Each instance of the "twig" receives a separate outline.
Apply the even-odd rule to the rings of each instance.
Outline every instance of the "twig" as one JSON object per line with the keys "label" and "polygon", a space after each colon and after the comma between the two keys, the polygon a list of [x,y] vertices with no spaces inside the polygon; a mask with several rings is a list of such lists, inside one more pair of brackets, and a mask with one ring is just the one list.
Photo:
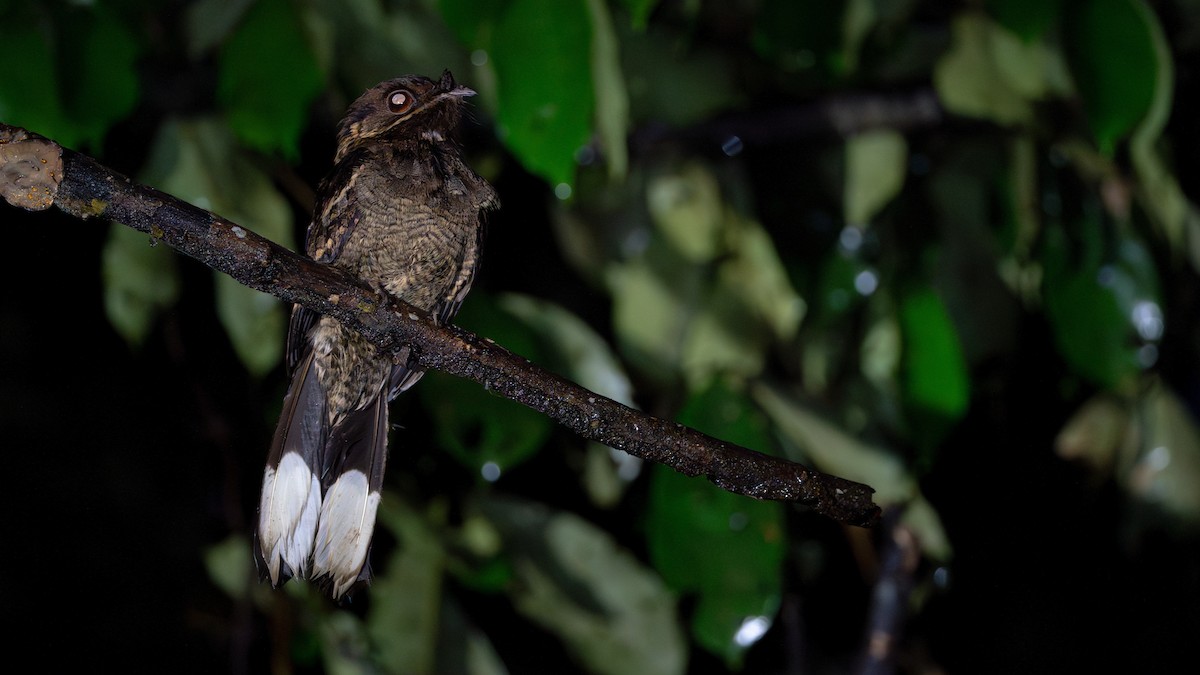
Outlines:
{"label": "twig", "polygon": [[902,509],[891,509],[883,520],[886,538],[882,546],[881,566],[871,599],[864,648],[856,671],[857,675],[889,675],[896,671],[896,651],[908,613],[910,598],[914,584],[914,574],[921,557],[918,542],[912,531],[900,523]]}
{"label": "twig", "polygon": [[393,298],[381,296],[330,266],[318,264],[223,218],[116,173],[92,159],[25,130],[0,123],[0,193],[10,204],[37,211],[53,206],[77,218],[101,218],[123,223],[163,242],[246,285],[329,316],[361,332],[373,344],[394,354],[406,345],[411,348],[410,364],[471,379],[502,395],[545,414],[584,437],[669,466],[689,476],[704,475],[723,489],[756,498],[799,502],[839,522],[871,527],[880,514],[866,485],[830,476],[791,462],[717,440],[679,424],[655,418],[594,393],[542,369],[487,340],[453,326],[437,326],[426,314]]}

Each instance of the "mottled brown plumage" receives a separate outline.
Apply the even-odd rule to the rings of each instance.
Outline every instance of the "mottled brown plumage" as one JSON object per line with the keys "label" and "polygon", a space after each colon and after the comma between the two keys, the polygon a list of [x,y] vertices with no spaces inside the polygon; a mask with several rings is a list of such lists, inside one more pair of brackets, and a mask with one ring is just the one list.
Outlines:
{"label": "mottled brown plumage", "polygon": [[[460,122],[463,98],[475,92],[456,85],[448,70],[438,81],[413,75],[381,83],[365,93],[350,106],[339,128],[335,166],[319,187],[317,207],[307,233],[306,251],[314,260],[336,266],[379,290],[427,311],[444,323],[452,318],[466,295],[478,265],[485,213],[498,205],[494,190],[464,163],[450,135]],[[265,471],[255,550],[262,574],[276,586],[292,576],[319,580],[335,598],[344,595],[356,582],[369,579],[367,558],[387,452],[387,402],[419,380],[421,372],[407,368],[407,354],[386,355],[334,320],[297,306],[293,310],[286,357],[292,377]]]}

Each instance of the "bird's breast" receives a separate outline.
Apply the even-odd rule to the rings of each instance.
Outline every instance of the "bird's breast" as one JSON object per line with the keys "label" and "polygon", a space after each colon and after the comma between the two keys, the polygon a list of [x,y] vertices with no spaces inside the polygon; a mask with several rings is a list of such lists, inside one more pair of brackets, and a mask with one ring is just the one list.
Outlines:
{"label": "bird's breast", "polygon": [[422,309],[431,310],[444,301],[446,292],[455,282],[478,236],[479,207],[472,203],[466,183],[455,175],[435,180],[423,175],[376,172],[374,177],[359,181],[356,194],[348,195],[357,205],[358,220],[336,264],[347,269],[368,283]]}

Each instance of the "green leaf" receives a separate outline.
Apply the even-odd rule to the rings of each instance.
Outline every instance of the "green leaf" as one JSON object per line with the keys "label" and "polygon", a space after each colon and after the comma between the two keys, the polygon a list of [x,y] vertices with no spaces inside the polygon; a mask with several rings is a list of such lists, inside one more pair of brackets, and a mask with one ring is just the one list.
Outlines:
{"label": "green leaf", "polygon": [[1154,85],[1154,97],[1145,116],[1132,134],[1130,141],[1130,156],[1143,197],[1139,201],[1154,223],[1165,235],[1177,256],[1187,255],[1191,259],[1193,268],[1200,269],[1200,251],[1187,245],[1189,228],[1195,228],[1200,222],[1200,212],[1184,192],[1171,165],[1170,154],[1159,141],[1172,113],[1175,77],[1175,69],[1172,58],[1172,48],[1157,20],[1149,19],[1149,26],[1158,65]]}
{"label": "green leaf", "polygon": [[1044,34],[1058,22],[1063,10],[1063,0],[987,0],[986,5],[990,14],[1003,26],[1027,42],[1031,42]]}
{"label": "green leaf", "polygon": [[[649,553],[655,567],[674,590],[697,595],[696,611],[692,618],[692,633],[704,648],[724,658],[729,665],[736,668],[750,643],[736,639],[738,632],[748,621],[768,626],[773,619],[781,591],[781,563],[785,553],[784,510],[778,502],[760,501],[729,493],[700,478],[690,478],[661,465],[654,466],[646,523]],[[768,453],[772,446],[765,418],[744,395],[718,380],[691,397],[677,418],[679,422],[726,441]]]}
{"label": "green leaf", "polygon": [[997,61],[992,49],[993,41],[1002,39],[1001,31],[988,17],[972,12],[965,12],[954,18],[952,25],[952,42],[949,51],[939,60],[934,69],[934,84],[941,103],[952,113],[991,120],[1002,125],[1028,124],[1033,118],[1032,104],[1006,77],[1006,70],[1024,72],[1019,68],[1004,69]]}
{"label": "green leaf", "polygon": [[820,307],[820,321],[825,325],[835,324],[849,311],[861,305],[865,297],[855,287],[856,277],[869,270],[859,257],[845,254],[840,251],[822,258],[814,301]]}
{"label": "green leaf", "polygon": [[901,506],[905,509],[902,522],[916,533],[922,550],[934,560],[947,561],[952,553],[948,538],[935,511],[922,495],[915,479],[895,454],[880,446],[869,444],[833,424],[775,388],[764,384],[755,384],[752,390],[753,399],[768,416],[787,443],[789,459],[810,464],[825,472],[869,485],[875,490],[874,501],[882,507]]}
{"label": "green leaf", "polygon": [[[726,214],[725,253],[716,270],[715,284],[709,286],[689,324],[684,339],[682,361],[685,376],[691,385],[702,383],[715,373],[734,373],[752,377],[760,373],[773,340],[788,341],[795,335],[807,306],[793,289],[770,236],[757,222],[742,218],[730,211]],[[712,274],[702,268],[697,271],[707,276]]]}
{"label": "green leaf", "polygon": [[896,131],[888,130],[876,130],[855,135],[846,141],[846,173],[844,189],[844,222],[851,225],[866,225],[902,190],[908,170],[908,157],[907,144],[903,135]]}
{"label": "green leaf", "polygon": [[473,48],[489,49],[496,25],[500,20],[512,0],[438,0],[437,5],[444,20],[462,42]]}
{"label": "green leaf", "polygon": [[1126,489],[1143,501],[1154,504],[1173,516],[1194,524],[1200,521],[1200,457],[1200,430],[1197,426],[1196,419],[1187,402],[1158,378],[1138,396],[1138,408],[1134,417],[1139,427],[1133,435],[1143,439],[1140,445],[1143,452],[1121,478]]}
{"label": "green leaf", "polygon": [[690,262],[701,263],[710,261],[722,252],[725,227],[724,216],[725,209],[716,176],[700,162],[691,162],[673,171],[665,172],[650,179],[646,189],[647,206],[653,222],[671,246]]}
{"label": "green leaf", "polygon": [[[506,294],[499,299],[500,307],[519,319],[536,332],[539,345],[546,354],[554,370],[592,391],[634,408],[632,384],[620,361],[600,335],[578,317],[560,306],[524,295]],[[589,442],[584,472],[584,485],[594,503],[604,506],[614,506],[630,482],[640,474],[641,460],[623,451],[611,449],[598,443]]]}
{"label": "green leaf", "polygon": [[[370,640],[363,621],[353,613],[342,611],[331,611],[321,615],[315,626],[319,649],[325,672],[340,675],[369,675],[378,671],[372,659]],[[294,652],[306,646],[301,644],[293,647]],[[303,659],[294,656],[299,662]]]}
{"label": "green leaf", "polygon": [[663,382],[668,382],[678,376],[682,347],[690,313],[695,305],[697,292],[694,272],[679,261],[662,260],[657,250],[651,249],[646,256],[609,268],[606,281],[613,300],[613,322],[618,346],[625,357],[643,373]]}
{"label": "green leaf", "polygon": [[684,59],[680,57],[678,35],[652,24],[646,31],[622,36],[622,61],[630,96],[631,116],[634,120],[683,127],[699,123],[725,110],[733,109],[744,103],[743,81],[725,53],[698,47],[689,48]]}
{"label": "green leaf", "polygon": [[1097,218],[1091,217],[1083,222],[1080,252],[1070,246],[1061,227],[1048,230],[1043,255],[1045,274],[1043,291],[1046,311],[1060,352],[1075,372],[1093,383],[1106,388],[1117,388],[1130,382],[1141,368],[1138,356],[1139,341],[1132,321],[1138,318],[1135,307],[1147,310],[1160,307],[1158,283],[1153,261],[1140,243],[1130,237],[1123,238],[1112,255],[1105,253],[1104,235]]}
{"label": "green leaf", "polygon": [[67,12],[60,33],[71,37],[60,41],[60,66],[58,71],[62,76],[62,94],[66,112],[79,127],[82,142],[97,148],[111,125],[127,116],[133,109],[139,97],[139,81],[135,66],[142,49],[140,35],[129,31],[123,22],[103,5],[96,5],[92,10]]}
{"label": "green leaf", "polygon": [[794,337],[806,312],[806,304],[793,287],[771,236],[760,223],[734,214],[731,218],[731,231],[727,237],[730,254],[722,263],[718,271],[718,283],[730,287],[740,297],[739,301],[749,309],[760,323],[764,324],[777,339],[787,341]]}
{"label": "green leaf", "polygon": [[[293,219],[290,207],[265,174],[239,151],[225,127],[213,119],[201,119],[184,123],[170,119],[161,126],[142,177],[143,181],[200,207],[210,210],[286,247],[293,247]],[[285,308],[276,298],[249,288],[220,273],[215,273],[217,312],[237,354],[250,372],[260,375],[275,367],[282,355],[286,318]]]}
{"label": "green leaf", "polygon": [[591,65],[592,28],[585,0],[514,0],[501,17],[492,40],[492,61],[496,68],[498,99],[497,127],[500,138],[528,169],[554,185],[573,185],[577,152],[591,138],[594,95]]}
{"label": "green leaf", "polygon": [[665,675],[682,674],[686,671],[687,643],[677,623],[674,598],[661,579],[607,533],[574,514],[516,500],[489,499],[482,507],[503,534],[506,552],[512,560],[517,579],[507,590],[518,611],[557,637],[588,673],[600,675]]}
{"label": "green leaf", "polygon": [[539,347],[548,354],[557,371],[590,390],[629,406],[634,405],[632,385],[622,365],[603,338],[581,319],[561,306],[529,296],[509,293],[499,297],[498,304],[504,311],[519,319],[536,333]]}
{"label": "green leaf", "polygon": [[217,46],[232,32],[248,9],[254,4],[255,0],[197,0],[188,5],[186,11],[187,50],[188,56],[194,60],[199,60],[208,50]]}
{"label": "green leaf", "polygon": [[445,555],[437,534],[431,530],[421,515],[409,508],[398,494],[386,494],[380,503],[378,519],[380,524],[388,529],[402,545],[395,550],[370,586],[371,601],[365,624],[378,662],[387,672],[406,673],[432,673],[438,634],[439,610],[442,600],[442,583]]}
{"label": "green leaf", "polygon": [[948,313],[942,298],[930,287],[922,286],[907,290],[899,300],[898,315],[901,345],[899,376],[900,391],[909,439],[919,452],[919,461],[926,467],[932,460],[939,444],[966,412],[970,398],[970,381],[960,336]]}
{"label": "green leaf", "polygon": [[608,168],[609,177],[614,180],[623,179],[628,169],[627,137],[629,124],[629,100],[619,56],[619,40],[613,28],[611,18],[603,0],[586,0],[592,29],[591,60],[591,71],[595,89],[597,137]]}
{"label": "green leaf", "polygon": [[631,15],[631,25],[636,29],[642,30],[646,27],[649,16],[657,4],[659,0],[621,0],[621,3]]}
{"label": "green leaf", "polygon": [[250,571],[254,567],[244,535],[238,534],[229,537],[207,548],[204,552],[204,563],[209,576],[213,583],[231,598],[242,599],[247,596],[251,580]]}
{"label": "green leaf", "polygon": [[827,71],[840,66],[843,31],[831,30],[832,26],[843,25],[849,3],[804,3],[791,0],[765,0],[758,4],[752,41],[757,53],[775,61],[780,69],[786,72]]}
{"label": "green leaf", "polygon": [[180,282],[174,254],[166,245],[158,246],[151,236],[122,225],[112,224],[102,252],[101,275],[104,286],[104,304],[107,317],[118,333],[131,345],[137,346],[143,343],[159,313],[174,304],[178,298]]}
{"label": "green leaf", "polygon": [[298,140],[308,116],[309,106],[323,85],[323,79],[297,13],[288,0],[259,0],[246,14],[240,26],[229,38],[220,52],[217,97],[227,113],[229,125],[244,143],[263,152],[278,152],[291,161],[299,157]]}
{"label": "green leaf", "polygon": [[8,54],[19,55],[20,67],[10,67],[0,81],[0,118],[4,123],[23,127],[48,137],[67,147],[77,147],[83,135],[67,116],[60,101],[54,57],[50,49],[51,39],[43,29],[43,24],[30,6],[22,6],[20,10],[10,10],[0,17],[0,42]]}
{"label": "green leaf", "polygon": [[[426,373],[419,389],[422,401],[436,423],[439,444],[465,466],[478,472],[486,465],[492,464],[501,471],[512,468],[531,456],[541,448],[552,430],[552,422],[545,416],[527,407],[495,394],[472,381],[435,372]],[[455,323],[480,335],[486,336],[513,352],[535,361],[540,360],[535,337],[527,327],[476,293],[464,306]]]}
{"label": "green leaf", "polygon": [[969,377],[962,348],[957,331],[940,297],[930,287],[921,287],[908,292],[900,300],[899,313],[903,350],[901,368],[904,400],[907,405],[953,420],[962,416],[967,409],[970,393]]}
{"label": "green leaf", "polygon": [[230,339],[239,358],[250,373],[259,376],[265,375],[280,362],[284,342],[282,338],[287,328],[287,315],[276,297],[249,288],[227,275],[218,273],[215,276],[217,314]]}
{"label": "green leaf", "polygon": [[1102,153],[1112,154],[1117,146],[1146,115],[1154,100],[1160,64],[1155,42],[1161,40],[1161,30],[1153,13],[1141,0],[1087,0],[1083,2],[1069,3],[1064,23],[1066,34],[1066,51],[1095,138]]}

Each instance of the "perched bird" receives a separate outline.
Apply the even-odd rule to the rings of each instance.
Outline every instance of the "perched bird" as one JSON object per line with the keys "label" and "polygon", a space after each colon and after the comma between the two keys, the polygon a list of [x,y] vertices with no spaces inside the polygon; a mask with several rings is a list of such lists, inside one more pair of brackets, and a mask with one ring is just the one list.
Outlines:
{"label": "perched bird", "polygon": [[[427,311],[439,322],[449,322],[466,296],[478,266],[486,212],[499,206],[495,190],[465,164],[452,137],[472,89],[457,85],[448,70],[437,80],[408,75],[370,88],[350,106],[339,126],[334,168],[319,186],[316,208],[306,236],[306,252],[313,260],[335,266],[380,291]],[[337,600],[370,575],[368,559],[387,455],[388,402],[417,381],[423,373],[407,366],[407,353],[385,354],[333,319],[295,305],[291,314],[286,360],[291,379],[265,468],[254,551],[261,576],[277,586],[294,577],[312,579]]]}

